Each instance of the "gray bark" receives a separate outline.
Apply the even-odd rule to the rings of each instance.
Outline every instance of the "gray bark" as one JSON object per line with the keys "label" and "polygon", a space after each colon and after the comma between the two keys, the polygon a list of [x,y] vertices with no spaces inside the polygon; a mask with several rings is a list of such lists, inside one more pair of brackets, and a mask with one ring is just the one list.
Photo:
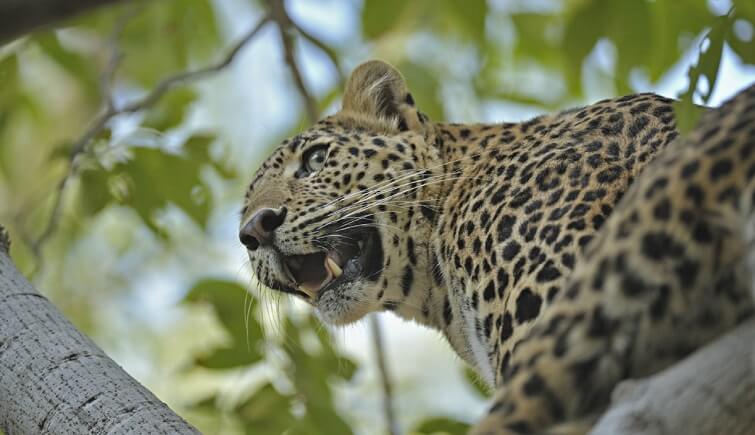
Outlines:
{"label": "gray bark", "polygon": [[123,0],[1,0],[0,5],[0,44],[41,27],[46,26],[75,15],[97,7]]}
{"label": "gray bark", "polygon": [[23,434],[136,434],[140,433],[161,434],[199,434],[197,430],[172,411],[149,391],[130,376],[89,339],[81,333],[43,296],[19,273],[9,257],[7,237],[0,226],[0,429],[8,435]]}
{"label": "gray bark", "polygon": [[736,435],[755,434],[755,320],[751,320],[725,336],[701,349],[683,361],[647,379],[624,382],[615,389],[611,406],[592,430],[591,435],[673,435],[677,434],[694,435]]}

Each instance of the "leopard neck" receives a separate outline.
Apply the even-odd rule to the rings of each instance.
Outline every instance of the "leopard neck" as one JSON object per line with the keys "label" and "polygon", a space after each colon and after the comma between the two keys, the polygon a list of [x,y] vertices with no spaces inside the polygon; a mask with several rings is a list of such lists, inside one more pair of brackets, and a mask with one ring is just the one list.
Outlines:
{"label": "leopard neck", "polygon": [[[450,308],[448,297],[449,291],[442,275],[436,254],[435,240],[439,237],[436,230],[438,215],[443,208],[443,202],[453,185],[473,175],[475,164],[488,149],[496,148],[499,152],[504,149],[523,133],[518,123],[476,124],[434,123],[427,131],[426,142],[434,144],[435,152],[432,161],[425,162],[431,171],[434,182],[424,187],[422,197],[423,203],[414,207],[410,212],[413,253],[410,259],[402,258],[407,263],[402,276],[393,277],[403,288],[408,281],[412,282],[411,291],[401,297],[401,301],[385,307],[401,317],[412,320],[442,332],[448,335],[448,328],[452,327]],[[451,345],[461,345],[452,341]]]}
{"label": "leopard neck", "polygon": [[429,167],[433,181],[424,188],[419,202],[407,212],[408,226],[404,228],[412,235],[403,238],[410,247],[400,246],[399,251],[405,254],[397,259],[402,262],[398,273],[387,281],[396,282],[390,299],[383,304],[385,309],[392,311],[401,317],[444,332],[449,326],[448,290],[441,274],[433,245],[434,240],[437,236],[435,226],[446,194],[456,182],[464,179],[472,166],[489,147],[498,149],[513,141],[520,133],[517,124],[509,123],[487,124],[461,124],[435,123],[427,126],[425,142],[434,144],[436,152],[425,164]]}
{"label": "leopard neck", "polygon": [[417,205],[408,211],[412,233],[403,238],[406,244],[401,251],[404,255],[397,258],[401,263],[400,273],[392,278],[399,286],[394,286],[399,291],[393,291],[398,295],[393,302],[384,303],[384,308],[407,320],[411,320],[434,329],[443,331],[443,305],[447,292],[443,283],[435,256],[433,252],[433,241],[434,225],[437,216],[435,208],[424,205]]}
{"label": "leopard neck", "polygon": [[513,143],[516,138],[523,133],[520,123],[477,123],[473,124],[453,123],[436,123],[434,127],[435,137],[435,144],[440,153],[440,158],[448,167],[457,169],[479,159],[484,152],[494,146],[498,148]]}

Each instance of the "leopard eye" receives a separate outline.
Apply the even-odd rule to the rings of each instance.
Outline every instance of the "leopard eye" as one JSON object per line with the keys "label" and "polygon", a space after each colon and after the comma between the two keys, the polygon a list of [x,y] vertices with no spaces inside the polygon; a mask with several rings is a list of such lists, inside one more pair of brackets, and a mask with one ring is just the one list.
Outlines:
{"label": "leopard eye", "polygon": [[322,169],[325,163],[327,155],[327,146],[322,146],[316,148],[311,151],[307,152],[304,156],[304,164],[305,168],[308,173],[316,172]]}

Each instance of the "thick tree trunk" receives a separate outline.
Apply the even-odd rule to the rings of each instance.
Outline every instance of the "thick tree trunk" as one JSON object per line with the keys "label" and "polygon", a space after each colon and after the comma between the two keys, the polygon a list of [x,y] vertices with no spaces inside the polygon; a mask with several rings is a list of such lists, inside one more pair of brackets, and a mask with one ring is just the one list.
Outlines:
{"label": "thick tree trunk", "polygon": [[139,433],[162,434],[198,434],[196,430],[130,376],[89,339],[78,331],[67,319],[18,272],[9,257],[7,237],[0,226],[0,429],[8,435],[23,434],[132,434]]}
{"label": "thick tree trunk", "polygon": [[751,320],[725,336],[701,349],[683,361],[649,378],[635,381],[626,381],[618,386],[614,392],[613,403],[592,431],[591,435],[673,435],[677,434],[694,435],[755,435],[755,320]]}
{"label": "thick tree trunk", "polygon": [[93,8],[123,0],[1,0],[0,5],[0,44],[27,33],[33,30],[73,16]]}

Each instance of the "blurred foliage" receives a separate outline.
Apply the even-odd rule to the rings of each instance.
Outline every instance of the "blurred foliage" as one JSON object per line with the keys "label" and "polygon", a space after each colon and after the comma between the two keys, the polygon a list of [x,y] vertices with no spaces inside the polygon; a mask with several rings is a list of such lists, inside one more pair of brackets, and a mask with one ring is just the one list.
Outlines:
{"label": "blurred foliage", "polygon": [[[203,400],[191,408],[194,412],[205,413],[220,412],[237,419],[245,434],[276,435],[285,432],[291,434],[350,434],[350,428],[335,411],[330,385],[334,379],[349,380],[357,369],[354,363],[338,354],[333,347],[325,330],[316,326],[312,316],[306,316],[295,324],[291,318],[284,319],[279,339],[267,338],[276,351],[285,355],[285,361],[277,374],[290,383],[291,391],[279,391],[272,380],[264,383],[252,395],[225,405],[217,394]],[[200,366],[215,369],[230,369],[265,363],[264,332],[252,313],[257,313],[255,300],[249,300],[244,288],[233,282],[206,279],[199,282],[188,292],[184,302],[194,304],[210,304],[229,336],[226,343],[199,357],[196,362]],[[298,331],[315,332],[309,337],[311,341],[305,346]]]}
{"label": "blurred foliage", "polygon": [[[279,82],[285,82],[286,119],[250,154],[246,136],[269,128],[270,121],[251,119],[234,141],[217,120],[238,109],[225,107],[210,128],[197,128],[196,111],[214,112],[208,93],[235,93],[244,80],[206,90],[197,84],[175,88],[142,113],[120,115],[108,122],[79,156],[80,169],[62,192],[58,186],[70,169],[70,152],[102,107],[107,90],[117,107],[133,101],[170,75],[200,67],[219,58],[231,43],[229,15],[259,13],[263,1],[165,0],[161,2],[144,1],[102,9],[66,23],[60,30],[41,31],[0,48],[0,220],[13,236],[13,257],[72,319],[113,354],[135,358],[135,366],[155,364],[143,372],[146,383],[171,385],[165,399],[207,433],[302,434],[381,433],[383,429],[342,414],[335,385],[354,382],[361,367],[341,354],[311,315],[291,314],[285,308],[277,321],[265,320],[272,292],[252,289],[250,297],[237,274],[218,265],[240,251],[219,236],[229,208],[236,209],[251,172],[278,139],[306,126],[306,117],[289,76],[275,77],[276,83],[252,83],[252,92],[260,93]],[[334,39],[327,24],[292,13],[299,25],[322,39],[342,71],[367,57],[382,57],[402,70],[420,107],[434,119],[470,116],[486,103],[525,105],[539,111],[553,110],[599,98],[643,90],[662,79],[689,52],[693,64],[683,72],[689,83],[677,108],[681,128],[689,129],[714,90],[725,45],[745,64],[755,64],[755,3],[750,0],[542,0],[415,0],[309,1],[309,5],[353,10],[355,34]],[[163,292],[160,279],[144,281],[152,273],[180,288],[173,316],[189,316],[209,310],[213,327],[198,328],[175,344],[181,322],[168,315],[159,322],[143,318],[145,300]],[[465,433],[469,426],[452,416],[398,409],[403,425],[418,434]],[[315,93],[319,109],[333,108],[340,94],[338,79],[332,67],[324,89]],[[32,247],[49,223],[56,200],[62,193],[63,207],[52,237],[37,254]],[[296,34],[305,66],[325,61],[316,45]],[[240,109],[274,110],[274,104],[256,96]],[[479,397],[490,394],[468,369],[463,376]],[[282,69],[283,56],[255,58],[254,63]],[[227,380],[249,373],[255,382],[228,385]],[[177,364],[160,363],[157,355],[166,347]],[[304,71],[308,83],[317,82],[314,72]]]}
{"label": "blurred foliage", "polygon": [[393,32],[416,32],[418,23],[442,34],[452,33],[479,43],[485,43],[485,21],[488,10],[486,0],[473,0],[462,2],[451,0],[420,0],[408,2],[399,0],[366,0],[362,12],[362,27],[364,36],[368,39],[375,39],[388,35]]}
{"label": "blurred foliage", "polygon": [[109,167],[95,162],[92,168],[87,168],[80,173],[82,187],[79,193],[80,201],[77,210],[91,214],[96,214],[112,203],[119,203],[133,208],[148,226],[156,232],[160,231],[155,222],[154,215],[171,203],[176,205],[201,226],[206,226],[212,207],[212,199],[209,192],[209,188],[199,175],[203,167],[210,165],[226,178],[233,178],[234,173],[216,162],[209,156],[209,146],[214,139],[210,136],[195,136],[184,142],[181,154],[175,154],[159,149],[133,146],[129,148],[130,157]]}
{"label": "blurred foliage", "polygon": [[230,345],[214,349],[210,354],[197,358],[197,364],[203,367],[215,369],[226,369],[249,365],[262,360],[261,342],[264,338],[261,325],[244,316],[251,312],[256,312],[256,300],[251,299],[247,306],[245,302],[243,310],[239,310],[239,302],[244,299],[245,290],[236,283],[210,279],[203,279],[194,285],[185,298],[185,302],[211,304],[219,320],[230,336]]}
{"label": "blurred foliage", "polygon": [[488,398],[492,397],[493,391],[486,385],[484,380],[471,368],[467,367],[464,371],[464,375],[467,381],[476,391],[479,395]]}
{"label": "blurred foliage", "polygon": [[471,426],[467,424],[445,417],[438,417],[436,418],[429,418],[413,429],[411,433],[414,434],[437,435],[462,435],[467,434]]}

